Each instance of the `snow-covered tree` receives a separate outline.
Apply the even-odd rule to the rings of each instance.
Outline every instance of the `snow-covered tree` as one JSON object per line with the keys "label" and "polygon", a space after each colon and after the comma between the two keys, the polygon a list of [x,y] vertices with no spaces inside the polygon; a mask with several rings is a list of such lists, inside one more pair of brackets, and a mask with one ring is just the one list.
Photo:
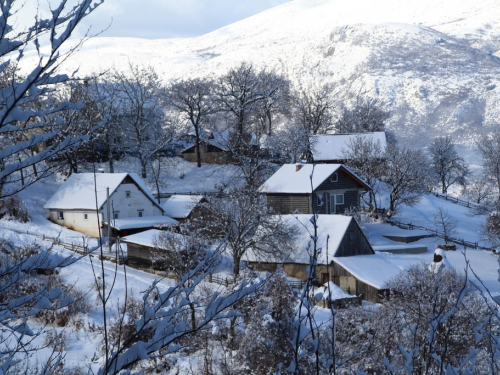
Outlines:
{"label": "snow-covered tree", "polygon": [[223,245],[225,251],[229,253],[233,260],[233,274],[236,280],[240,272],[240,264],[244,256],[250,249],[257,255],[263,255],[280,257],[291,252],[290,244],[294,237],[294,229],[284,223],[281,218],[271,215],[265,203],[257,192],[249,188],[239,187],[226,191],[223,198],[210,197],[208,201],[204,206],[210,214],[210,218],[203,218],[204,223],[203,228],[206,235],[224,238]]}
{"label": "snow-covered tree", "polygon": [[137,157],[141,166],[141,173],[143,178],[147,178],[147,167],[151,159],[155,157],[172,139],[176,129],[167,121],[162,102],[163,87],[159,76],[152,67],[142,67],[131,64],[126,72],[116,71],[111,75],[111,81],[117,91],[118,98],[116,110],[121,130],[116,136],[120,136],[123,143],[124,151]]}
{"label": "snow-covered tree", "polygon": [[387,153],[386,166],[383,181],[388,186],[389,198],[389,214],[392,216],[401,205],[406,205],[411,206],[417,203],[428,189],[429,175],[428,167],[429,163],[427,157],[422,151],[396,147],[390,147]]}
{"label": "snow-covered tree", "polygon": [[[13,16],[23,4],[17,1],[0,1],[1,12],[0,23],[0,74],[4,74],[8,71],[16,73],[7,75],[3,85],[0,89],[0,162],[0,197],[11,195],[19,189],[19,184],[9,184],[8,188],[5,183],[20,181],[19,171],[23,170],[25,186],[46,175],[49,167],[40,163],[60,153],[66,149],[87,140],[89,136],[74,136],[69,134],[64,138],[56,141],[55,136],[66,130],[67,124],[63,117],[56,115],[65,110],[83,108],[82,103],[60,102],[53,99],[53,94],[60,84],[76,78],[57,72],[61,62],[77,48],[88,36],[65,51],[60,48],[67,43],[72,33],[82,19],[90,14],[101,2],[90,0],[83,0],[72,8],[64,1],[53,4],[49,19],[41,16],[34,17],[33,23],[21,31],[14,22]],[[51,124],[44,123],[43,117],[52,114],[58,118]],[[31,48],[37,57],[29,62],[25,52]],[[40,44],[45,42],[49,45],[42,51]],[[35,164],[39,170],[28,170]],[[21,75],[19,65],[24,68]]]}
{"label": "snow-covered tree", "polygon": [[381,179],[385,171],[385,153],[379,141],[375,141],[371,138],[364,138],[360,136],[356,136],[348,141],[346,148],[342,150],[343,155],[343,159],[347,160],[346,165],[354,169],[368,184],[371,188],[368,193],[369,198],[366,202],[370,209],[377,209],[377,198],[381,188]]}
{"label": "snow-covered tree", "polygon": [[195,146],[197,161],[197,166],[201,168],[200,140],[203,134],[203,126],[207,124],[209,116],[213,114],[218,110],[213,97],[214,85],[210,80],[194,79],[189,79],[174,83],[168,89],[166,102],[179,113],[181,120],[186,122],[186,124],[194,130],[195,138]]}
{"label": "snow-covered tree", "polygon": [[480,138],[477,143],[477,147],[483,159],[483,169],[486,177],[487,177],[493,181],[495,186],[500,194],[500,129],[488,135],[486,134],[481,137]]}
{"label": "snow-covered tree", "polygon": [[390,116],[390,114],[382,109],[375,99],[373,102],[367,99],[363,101],[359,100],[352,109],[344,108],[340,117],[340,118],[335,125],[336,132],[341,133],[361,133],[383,131],[385,130],[385,123]]}
{"label": "snow-covered tree", "polygon": [[439,137],[434,139],[429,146],[429,150],[431,161],[431,169],[435,174],[441,186],[442,193],[447,193],[448,188],[455,183],[465,184],[465,179],[470,173],[469,169],[464,159],[460,157],[450,137],[446,136],[447,137]]}

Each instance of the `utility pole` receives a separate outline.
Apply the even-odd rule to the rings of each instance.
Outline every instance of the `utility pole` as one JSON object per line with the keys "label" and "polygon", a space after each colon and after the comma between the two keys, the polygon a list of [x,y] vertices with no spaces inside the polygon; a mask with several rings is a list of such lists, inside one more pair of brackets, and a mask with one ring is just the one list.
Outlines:
{"label": "utility pole", "polygon": [[111,252],[111,211],[110,206],[109,191],[109,187],[106,188],[107,209],[107,213],[108,231],[108,251]]}

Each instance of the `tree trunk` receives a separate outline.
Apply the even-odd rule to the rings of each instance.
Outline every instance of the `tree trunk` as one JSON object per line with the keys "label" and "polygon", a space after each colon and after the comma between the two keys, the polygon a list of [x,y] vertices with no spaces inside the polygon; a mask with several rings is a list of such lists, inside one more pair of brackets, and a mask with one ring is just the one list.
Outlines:
{"label": "tree trunk", "polygon": [[196,144],[196,148],[197,166],[199,169],[201,166],[201,159],[200,144],[199,127],[197,126],[195,126],[195,135],[196,139],[195,140]]}
{"label": "tree trunk", "polygon": [[240,270],[240,260],[239,256],[237,259],[235,256],[234,260],[233,271],[234,280],[236,281],[238,276],[239,276]]}

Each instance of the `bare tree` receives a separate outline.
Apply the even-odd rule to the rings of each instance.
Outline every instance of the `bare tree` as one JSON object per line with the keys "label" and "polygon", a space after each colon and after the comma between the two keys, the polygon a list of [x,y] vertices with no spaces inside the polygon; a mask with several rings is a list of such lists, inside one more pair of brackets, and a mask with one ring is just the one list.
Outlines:
{"label": "bare tree", "polygon": [[258,74],[252,64],[244,62],[240,66],[232,69],[218,80],[216,87],[215,93],[220,111],[229,115],[229,119],[232,135],[232,140],[233,146],[239,155],[243,153],[238,151],[246,142],[244,138],[252,129],[253,114],[254,114],[258,104],[264,97],[262,93]]}
{"label": "bare tree", "polygon": [[385,123],[390,116],[390,114],[382,109],[375,99],[373,102],[368,99],[363,101],[359,100],[352,109],[344,108],[340,118],[335,125],[335,128],[338,133],[360,133],[384,131],[385,129]]}
{"label": "bare tree", "polygon": [[127,72],[115,71],[112,76],[112,83],[117,87],[119,100],[117,110],[119,114],[119,118],[124,146],[128,153],[138,157],[141,167],[142,178],[147,178],[147,166],[150,160],[163,149],[168,142],[173,138],[174,128],[168,123],[161,105],[161,96],[163,89],[160,78],[152,67],[141,67],[131,64]]}
{"label": "bare tree", "polygon": [[464,195],[473,202],[477,204],[481,204],[491,201],[493,194],[493,189],[489,180],[483,176],[474,176],[464,188],[462,194]]}
{"label": "bare tree", "polygon": [[447,246],[451,236],[456,233],[457,221],[451,217],[449,213],[440,206],[437,206],[435,215],[434,216],[433,221],[436,228],[443,233],[445,243]]}
{"label": "bare tree", "polygon": [[485,175],[493,181],[500,195],[500,129],[488,135],[484,135],[478,140],[477,145],[478,149],[483,159],[483,168]]}
{"label": "bare tree", "polygon": [[195,133],[195,145],[197,161],[197,166],[201,168],[200,139],[203,129],[203,125],[208,122],[208,117],[216,112],[217,108],[213,99],[213,83],[209,80],[191,79],[180,81],[175,83],[169,87],[167,95],[167,101],[180,115],[182,120],[186,121]]}
{"label": "bare tree", "polygon": [[261,196],[251,189],[245,188],[236,188],[226,192],[226,198],[210,198],[205,207],[211,214],[210,220],[204,220],[205,234],[224,238],[224,248],[231,256],[233,260],[233,274],[235,279],[239,276],[241,260],[250,248],[257,255],[268,254],[275,255],[286,254],[290,249],[290,244],[294,236],[294,230],[283,222],[281,218],[269,214],[267,207]]}
{"label": "bare tree", "polygon": [[368,193],[369,197],[367,203],[371,211],[377,208],[377,197],[380,192],[381,184],[381,179],[385,171],[384,165],[386,156],[379,140],[375,141],[370,138],[364,138],[360,136],[356,136],[348,141],[346,148],[342,150],[343,158],[348,161],[345,164],[352,168],[370,185],[371,189]]}
{"label": "bare tree", "polygon": [[388,150],[387,154],[385,174],[382,181],[388,186],[390,203],[389,210],[389,215],[393,215],[401,205],[405,205],[412,206],[418,202],[427,190],[429,175],[428,167],[429,163],[427,158],[423,152],[419,150],[412,150],[405,148],[392,147]]}
{"label": "bare tree", "polygon": [[290,82],[288,78],[273,71],[264,69],[258,73],[258,78],[262,100],[259,100],[254,115],[254,121],[256,124],[256,130],[259,135],[262,134],[272,135],[274,131],[274,121],[281,115],[290,116]]}
{"label": "bare tree", "polygon": [[333,86],[329,83],[325,83],[320,85],[306,89],[302,89],[294,94],[293,103],[295,117],[297,122],[312,135],[326,133],[334,129],[333,123],[334,95],[335,94]]}
{"label": "bare tree", "polygon": [[465,178],[471,173],[463,158],[459,156],[450,137],[447,136],[435,138],[429,146],[429,151],[431,159],[431,168],[437,177],[441,185],[441,189],[442,193],[447,193],[448,188],[455,183],[465,184]]}

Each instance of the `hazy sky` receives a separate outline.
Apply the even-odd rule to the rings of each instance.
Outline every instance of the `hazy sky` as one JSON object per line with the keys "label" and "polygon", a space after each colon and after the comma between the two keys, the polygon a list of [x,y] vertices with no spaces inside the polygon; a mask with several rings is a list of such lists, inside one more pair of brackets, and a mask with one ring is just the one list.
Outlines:
{"label": "hazy sky", "polygon": [[[273,6],[287,2],[292,0],[105,0],[103,4],[89,17],[82,23],[79,32],[91,25],[94,32],[110,26],[101,36],[108,36],[132,37],[156,39],[175,37],[187,37],[201,35],[262,11]],[[22,18],[32,20],[36,1],[30,0],[23,10]],[[57,0],[40,0],[40,9],[48,9],[47,1],[55,5]]]}

